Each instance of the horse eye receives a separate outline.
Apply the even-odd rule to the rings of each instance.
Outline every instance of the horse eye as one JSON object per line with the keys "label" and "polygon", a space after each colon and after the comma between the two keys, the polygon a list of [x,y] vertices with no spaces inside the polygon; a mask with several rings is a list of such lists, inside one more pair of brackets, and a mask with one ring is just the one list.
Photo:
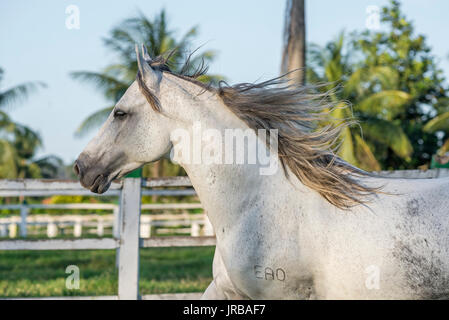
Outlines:
{"label": "horse eye", "polygon": [[120,110],[116,110],[114,113],[114,117],[117,118],[124,118],[122,117],[126,116],[126,113]]}

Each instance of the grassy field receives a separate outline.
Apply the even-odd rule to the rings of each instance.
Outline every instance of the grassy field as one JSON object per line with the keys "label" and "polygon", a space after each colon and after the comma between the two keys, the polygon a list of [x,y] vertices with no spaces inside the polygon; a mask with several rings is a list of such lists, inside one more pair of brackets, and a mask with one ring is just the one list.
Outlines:
{"label": "grassy field", "polygon": [[[81,295],[116,295],[118,279],[115,267],[115,250],[88,250],[86,251],[0,251],[0,297],[35,297]],[[212,263],[214,247],[197,247],[193,248],[145,248],[140,250],[140,294],[191,292],[199,292],[205,290],[212,279]],[[64,271],[68,265],[77,265],[80,270],[80,290],[68,290],[65,285],[67,275]]]}

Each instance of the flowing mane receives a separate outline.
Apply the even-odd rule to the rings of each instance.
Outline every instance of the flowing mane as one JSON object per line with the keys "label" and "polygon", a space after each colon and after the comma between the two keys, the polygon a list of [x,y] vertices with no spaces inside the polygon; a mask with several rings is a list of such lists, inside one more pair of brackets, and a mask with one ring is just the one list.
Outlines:
{"label": "flowing mane", "polygon": [[[380,187],[370,187],[363,184],[360,178],[371,174],[353,166],[338,157],[335,152],[339,144],[340,131],[352,123],[339,119],[339,125],[328,125],[317,130],[317,123],[323,120],[329,120],[329,111],[334,106],[328,102],[326,94],[318,93],[315,86],[300,86],[289,83],[286,75],[259,83],[242,83],[231,86],[222,81],[216,86],[205,84],[197,80],[198,76],[203,75],[208,69],[202,64],[191,74],[187,74],[189,58],[180,73],[172,72],[167,62],[168,58],[158,57],[148,62],[150,66],[196,84],[208,91],[215,92],[229,109],[257,133],[258,129],[278,129],[278,154],[285,173],[288,177],[288,169],[306,186],[316,191],[330,203],[341,209],[348,209],[354,206],[368,202],[368,196],[380,192]],[[140,89],[155,110],[160,111],[159,100],[151,93],[138,73],[137,78]]]}

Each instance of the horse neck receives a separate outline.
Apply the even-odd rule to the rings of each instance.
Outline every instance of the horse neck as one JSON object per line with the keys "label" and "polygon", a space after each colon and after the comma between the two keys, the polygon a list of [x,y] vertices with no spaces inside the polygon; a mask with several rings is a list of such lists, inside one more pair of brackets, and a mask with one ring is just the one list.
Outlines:
{"label": "horse neck", "polygon": [[[270,175],[261,175],[262,166],[258,164],[205,164],[181,163],[189,177],[215,230],[232,227],[241,218],[248,214],[263,201],[265,205],[274,200],[273,192],[280,193],[290,192],[294,189],[302,186],[293,174],[293,184],[288,181],[280,165],[275,173]],[[197,98],[194,105],[184,104],[185,110],[178,110],[178,114],[186,115],[176,124],[193,135],[193,124],[191,119],[195,119],[195,124],[200,124],[202,129],[217,129],[224,136],[225,129],[238,129],[245,130],[249,127],[228,109],[218,97],[206,93],[205,96]]]}

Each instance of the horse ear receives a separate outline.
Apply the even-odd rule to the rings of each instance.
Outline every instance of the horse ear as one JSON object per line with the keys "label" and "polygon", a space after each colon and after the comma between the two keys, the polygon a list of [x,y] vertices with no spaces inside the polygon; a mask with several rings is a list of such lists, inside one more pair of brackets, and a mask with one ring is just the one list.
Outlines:
{"label": "horse ear", "polygon": [[149,64],[152,60],[152,59],[150,55],[149,55],[146,47],[143,43],[142,45],[141,44],[142,48],[143,57]]}
{"label": "horse ear", "polygon": [[[156,72],[153,70],[144,57],[146,50],[147,49],[143,50],[142,54],[141,54],[137,45],[136,43],[135,48],[137,59],[138,69],[144,81],[151,86],[152,85],[157,83],[158,79]],[[149,57],[148,53],[146,53],[148,56]]]}

